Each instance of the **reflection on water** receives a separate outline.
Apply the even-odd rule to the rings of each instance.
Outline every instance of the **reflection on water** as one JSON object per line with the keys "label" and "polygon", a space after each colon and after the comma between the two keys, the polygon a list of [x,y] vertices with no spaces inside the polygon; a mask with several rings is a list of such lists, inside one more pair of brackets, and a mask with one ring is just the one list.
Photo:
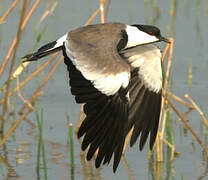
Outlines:
{"label": "reflection on water", "polygon": [[10,163],[8,159],[8,157],[7,146],[5,145],[3,145],[3,153],[0,154],[0,159],[1,167],[0,165],[2,179],[3,178],[7,179],[12,178],[18,178],[19,176],[15,169]]}
{"label": "reflection on water", "polygon": [[[29,115],[4,146],[0,149],[0,179],[81,179],[129,179],[133,180],[138,179],[166,180],[191,179],[206,179],[208,172],[208,163],[204,153],[190,133],[184,126],[180,119],[177,118],[172,111],[168,112],[166,119],[165,139],[170,143],[174,145],[177,151],[173,152],[173,150],[166,145],[163,151],[164,157],[164,162],[157,162],[154,155],[145,151],[139,152],[137,145],[132,148],[127,148],[125,158],[123,157],[116,175],[112,173],[112,163],[95,170],[94,161],[90,162],[86,161],[84,152],[80,151],[80,145],[76,138],[76,135],[73,136],[73,155],[70,154],[72,151],[69,139],[69,122],[75,126],[79,115],[80,106],[75,105],[73,98],[68,92],[68,79],[65,78],[65,67],[61,65],[52,80],[44,90],[44,93],[37,105],[44,107],[44,124],[41,131],[34,114]],[[207,90],[208,86],[207,81],[208,74],[207,69],[208,65],[207,61],[208,37],[208,1],[178,0],[163,1],[151,0],[138,1],[136,0],[121,0],[120,4],[116,1],[112,1],[108,17],[108,21],[118,21],[131,24],[138,23],[155,24],[170,37],[175,37],[173,68],[171,74],[169,89],[182,98],[186,92],[190,93],[206,114],[208,113],[207,96]],[[40,45],[55,39],[70,29],[83,25],[99,6],[99,1],[84,1],[79,0],[75,1],[61,0],[59,1],[50,0],[46,1],[42,1],[30,22],[28,26],[23,33],[18,54],[18,59],[28,52],[38,48]],[[18,6],[9,16],[7,20],[1,25],[0,32],[0,44],[1,50],[0,56],[3,60],[16,32],[16,28],[18,24],[16,16],[20,17]],[[198,113],[186,109],[182,106],[176,103],[177,108],[184,112],[183,117],[187,119],[192,126],[197,132],[204,144],[208,144],[208,140],[207,129],[199,118]],[[22,104],[18,96],[14,96],[10,100],[12,104],[10,107],[11,111],[10,122],[6,125],[9,127],[19,118],[17,112]],[[35,85],[32,83],[21,90],[23,94],[29,96],[34,90]],[[9,3],[5,1],[0,1],[0,9],[2,14],[8,9]],[[49,70],[47,70],[36,79],[36,83],[41,82]],[[35,66],[29,66],[27,72],[33,72]],[[100,17],[96,17],[95,24],[100,21]],[[71,118],[65,118],[66,113]],[[48,15],[44,14],[47,8]],[[3,79],[7,77],[4,74]],[[43,159],[43,151],[45,154]]]}
{"label": "reflection on water", "polygon": [[16,157],[16,164],[24,164],[27,160],[31,158],[31,155],[28,142],[26,140],[25,142],[21,142],[17,143],[20,145],[16,148],[16,153],[15,151]]}

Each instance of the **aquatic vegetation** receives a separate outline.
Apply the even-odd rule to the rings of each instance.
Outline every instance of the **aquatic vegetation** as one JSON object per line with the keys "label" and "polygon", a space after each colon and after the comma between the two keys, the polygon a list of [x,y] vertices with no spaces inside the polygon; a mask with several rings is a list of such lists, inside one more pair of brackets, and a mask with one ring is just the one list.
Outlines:
{"label": "aquatic vegetation", "polygon": [[[37,151],[36,167],[37,177],[41,177],[40,173],[42,169],[41,162],[42,159],[44,179],[50,179],[49,166],[47,145],[44,140],[43,133],[44,129],[43,120],[43,110],[39,106],[40,97],[43,97],[43,89],[50,81],[58,69],[64,58],[58,54],[52,56],[42,64],[38,65],[36,69],[32,69],[30,63],[26,63],[18,65],[18,57],[17,53],[20,49],[21,43],[24,39],[24,34],[28,25],[38,9],[40,5],[40,0],[36,0],[32,1],[28,0],[21,1],[15,0],[1,16],[0,21],[0,26],[8,26],[6,22],[14,12],[17,6],[21,7],[17,18],[19,23],[16,29],[17,32],[11,43],[6,49],[5,57],[1,60],[0,67],[0,107],[2,110],[1,114],[0,129],[1,134],[0,147],[6,149],[7,144],[11,143],[12,135],[16,137],[15,130],[19,129],[22,132],[22,124],[26,122],[30,125],[32,130],[38,132],[37,145]],[[184,98],[176,94],[174,90],[174,81],[171,74],[172,70],[172,66],[175,61],[174,56],[176,45],[175,39],[176,33],[176,22],[179,6],[179,1],[172,0],[168,12],[167,34],[175,38],[170,38],[171,44],[164,47],[162,60],[163,66],[163,97],[159,131],[156,144],[152,152],[149,151],[148,156],[149,161],[148,165],[149,176],[153,179],[160,179],[164,178],[164,168],[166,171],[166,179],[174,178],[177,171],[174,166],[174,162],[175,158],[184,159],[184,154],[179,151],[176,143],[177,133],[181,132],[184,130],[192,135],[192,145],[196,146],[198,151],[202,151],[202,160],[198,160],[203,166],[205,170],[203,176],[207,175],[206,163],[208,158],[207,139],[207,126],[208,128],[207,109],[203,112],[195,97],[192,98],[189,92],[193,87],[194,69],[193,61],[189,61],[188,67],[187,80],[188,88]],[[105,171],[105,167],[95,171],[90,162],[86,162],[83,155],[84,152],[80,152],[80,156],[76,157],[76,144],[77,140],[73,133],[76,132],[82,121],[84,116],[82,107],[81,105],[80,115],[76,125],[67,123],[69,144],[66,150],[70,152],[70,159],[68,159],[69,164],[59,165],[62,167],[70,167],[71,180],[75,178],[80,170],[87,177],[100,177]],[[59,2],[57,1],[49,1],[45,10],[40,16],[39,20],[34,27],[33,48],[36,48],[41,40],[46,38],[46,34],[48,31],[49,27],[46,23],[41,27],[42,23],[49,20],[47,18],[52,15]],[[160,6],[159,1],[151,0],[144,0],[145,21],[152,24],[157,24],[161,18],[164,18]],[[113,2],[109,0],[100,0],[99,6],[87,21],[85,25],[92,23],[100,14],[100,22],[105,23],[113,10],[111,6]],[[18,177],[18,172],[16,172],[16,168],[11,166],[9,160],[6,155],[0,152],[0,176],[5,177],[7,173],[6,170],[11,171],[14,177]],[[204,13],[207,20],[208,4],[206,3],[205,13],[202,7],[204,3],[197,1],[195,9],[196,18],[195,25],[196,30],[199,34],[201,40],[203,35],[200,21],[200,13]],[[189,120],[189,115],[194,112],[198,112],[202,128],[202,132],[200,135],[194,125]],[[123,156],[122,160],[126,173],[129,179],[136,179],[129,162]],[[190,1],[184,0],[184,11],[188,14],[192,12],[189,9],[193,6]],[[28,119],[35,114],[37,122],[37,127],[33,127],[32,122]],[[44,71],[44,76],[38,76],[40,84],[35,86],[34,79]],[[125,149],[123,155],[128,149],[128,145],[129,135],[126,139]],[[128,2],[128,9],[134,8],[132,2]],[[181,174],[181,179],[184,179],[185,175]],[[17,102],[17,99],[21,99],[21,103]],[[1,39],[0,44],[5,43]],[[188,141],[187,147],[191,145]],[[44,115],[46,117],[45,110],[44,106]],[[177,123],[180,129],[176,128]],[[78,160],[82,164],[77,164]],[[48,94],[45,90],[44,94]],[[25,73],[26,69],[28,73]]]}

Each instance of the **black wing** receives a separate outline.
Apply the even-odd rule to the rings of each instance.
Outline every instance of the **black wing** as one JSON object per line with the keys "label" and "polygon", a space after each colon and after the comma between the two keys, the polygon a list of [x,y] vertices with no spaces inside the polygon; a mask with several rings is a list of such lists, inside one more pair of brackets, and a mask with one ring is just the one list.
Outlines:
{"label": "black wing", "polygon": [[[115,172],[120,161],[126,136],[132,127],[134,128],[130,143],[132,147],[140,135],[140,149],[141,151],[150,133],[150,149],[153,147],[157,133],[159,121],[161,102],[161,91],[157,92],[153,92],[146,86],[141,77],[138,76],[139,69],[132,70],[130,81],[128,87],[125,89],[120,88],[118,92],[110,96],[104,94],[93,86],[93,84],[88,80],[84,78],[80,71],[79,72],[72,62],[63,50],[65,64],[66,64],[69,72],[71,92],[75,97],[76,103],[85,103],[84,110],[86,117],[82,123],[78,133],[78,138],[84,136],[82,144],[82,150],[86,150],[88,147],[87,160],[91,160],[97,149],[98,151],[95,166],[98,167],[103,163],[104,164],[109,163],[114,154],[114,161],[113,170]],[[130,98],[126,99],[128,92]]]}
{"label": "black wing", "polygon": [[154,92],[150,90],[145,85],[141,79],[140,79],[138,74],[139,70],[135,69],[131,74],[131,79],[129,85],[130,100],[129,107],[128,125],[126,128],[126,133],[128,133],[133,126],[133,133],[130,142],[130,146],[133,146],[140,134],[140,143],[139,147],[141,151],[142,150],[145,144],[149,134],[150,134],[150,148],[151,150],[153,146],[156,138],[158,127],[160,114],[161,104],[161,90],[158,92]]}
{"label": "black wing", "polygon": [[78,132],[78,139],[84,135],[82,146],[82,150],[85,150],[89,147],[87,155],[87,160],[90,160],[93,156],[97,149],[98,153],[96,158],[95,165],[97,168],[102,164],[109,163],[114,153],[114,163],[113,168],[114,172],[115,172],[120,161],[122,153],[124,143],[125,139],[125,127],[127,126],[128,118],[128,101],[126,97],[127,91],[121,88],[115,95],[107,96],[96,89],[90,81],[84,78],[80,71],[78,71],[63,49],[64,61],[68,68],[70,78],[69,82],[71,89],[71,91],[74,96],[77,103],[85,103],[84,108],[84,112],[86,116]]}

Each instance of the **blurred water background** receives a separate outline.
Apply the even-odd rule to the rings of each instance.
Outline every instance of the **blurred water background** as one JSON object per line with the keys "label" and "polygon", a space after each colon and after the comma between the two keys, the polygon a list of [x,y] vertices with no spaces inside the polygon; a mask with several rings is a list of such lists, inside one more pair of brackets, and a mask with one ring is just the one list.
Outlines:
{"label": "blurred water background", "polygon": [[[167,148],[163,150],[166,155],[164,163],[157,163],[153,160],[148,159],[148,146],[146,145],[143,151],[139,152],[138,144],[135,144],[133,148],[127,148],[125,155],[126,165],[121,162],[115,175],[112,171],[112,162],[108,166],[104,166],[96,171],[94,167],[94,162],[86,162],[82,154],[80,156],[80,145],[74,134],[74,167],[71,171],[69,141],[69,130],[68,123],[71,122],[75,127],[80,111],[80,105],[76,104],[73,97],[70,93],[68,85],[68,76],[66,68],[63,61],[49,82],[43,90],[44,94],[42,94],[36,104],[39,116],[43,110],[43,122],[42,135],[44,143],[48,179],[115,179],[124,180],[128,179],[175,180],[192,180],[201,178],[208,179],[207,172],[207,165],[201,148],[194,139],[190,132],[185,129],[183,124],[174,113],[170,112],[171,120],[171,129],[173,140],[175,147],[181,154],[172,161],[169,161]],[[139,0],[112,0],[107,21],[110,22],[120,22],[128,24],[153,24],[159,27],[165,37],[173,37],[175,41],[174,50],[169,89],[178,96],[183,98],[186,92],[190,95],[207,115],[208,109],[208,98],[207,94],[208,84],[208,57],[207,53],[208,49],[208,0]],[[58,38],[64,34],[69,30],[82,26],[95,11],[99,6],[99,1],[91,0],[59,0],[53,12],[39,25],[38,22],[48,6],[54,3],[54,0],[41,1],[23,33],[18,50],[16,67],[21,62],[20,58],[26,54],[35,50],[42,45]],[[0,179],[37,179],[37,162],[39,135],[39,131],[37,127],[37,117],[35,113],[31,113],[20,125],[7,142],[0,150]],[[17,31],[22,1],[14,10],[0,27],[0,65],[6,54]],[[205,144],[207,142],[207,129],[202,125],[198,111],[194,111],[187,118],[188,122],[196,131]],[[23,88],[25,97],[29,97],[51,69],[52,64],[47,69],[39,74],[34,81]],[[20,80],[35,70],[39,66],[49,58],[45,58],[42,62],[30,64],[26,71],[21,75]],[[13,1],[0,0],[0,14],[3,14],[10,6]],[[16,104],[11,104],[11,108],[19,110],[23,103],[17,95],[12,97]],[[43,163],[41,162],[39,179],[46,179],[42,169]],[[177,108],[183,112],[187,109],[180,104],[174,101]],[[14,113],[10,118],[12,123],[18,118],[18,114]],[[7,73],[4,73],[0,80],[2,82],[6,81]],[[100,23],[100,16],[97,17],[93,23]],[[161,44],[161,48],[164,49],[164,44]],[[3,92],[0,97],[3,98]],[[8,72],[7,68],[4,72]],[[12,85],[15,86],[16,82]]]}

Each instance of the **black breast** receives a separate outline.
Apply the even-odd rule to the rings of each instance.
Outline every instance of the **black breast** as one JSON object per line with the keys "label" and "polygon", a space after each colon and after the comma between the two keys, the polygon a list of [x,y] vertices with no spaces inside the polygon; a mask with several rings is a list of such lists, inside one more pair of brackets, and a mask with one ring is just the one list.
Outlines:
{"label": "black breast", "polygon": [[122,37],[119,42],[117,46],[117,50],[118,52],[122,49],[127,45],[128,37],[128,36],[125,30],[121,30],[121,37]]}

